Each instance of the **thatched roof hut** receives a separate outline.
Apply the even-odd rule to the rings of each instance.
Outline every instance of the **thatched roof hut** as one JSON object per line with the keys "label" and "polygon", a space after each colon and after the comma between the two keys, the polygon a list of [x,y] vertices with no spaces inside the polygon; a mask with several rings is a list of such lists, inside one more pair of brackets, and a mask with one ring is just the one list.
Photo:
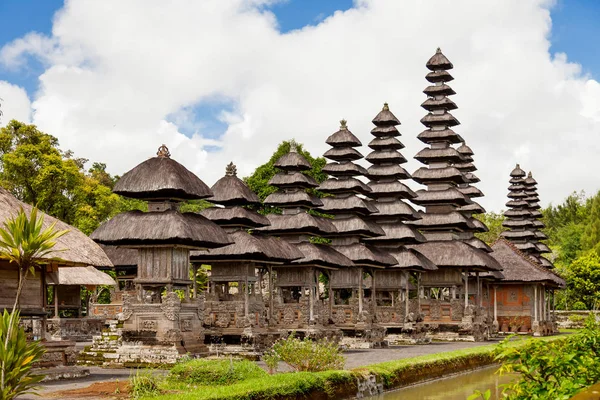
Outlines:
{"label": "thatched roof hut", "polygon": [[97,286],[115,286],[117,283],[112,277],[105,273],[98,270],[95,267],[89,266],[87,267],[78,267],[58,268],[58,272],[51,272],[46,274],[46,281],[48,285],[68,285],[94,287]]}
{"label": "thatched roof hut", "polygon": [[[46,228],[55,223],[55,230],[68,230],[68,233],[58,239],[55,248],[57,250],[49,254],[46,258],[56,258],[61,260],[51,262],[62,266],[81,266],[112,267],[112,263],[100,247],[81,231],[55,218],[40,212],[39,215],[43,215],[44,219],[43,227]],[[0,220],[4,221],[15,216],[22,207],[28,215],[33,207],[17,199],[4,188],[0,188]]]}

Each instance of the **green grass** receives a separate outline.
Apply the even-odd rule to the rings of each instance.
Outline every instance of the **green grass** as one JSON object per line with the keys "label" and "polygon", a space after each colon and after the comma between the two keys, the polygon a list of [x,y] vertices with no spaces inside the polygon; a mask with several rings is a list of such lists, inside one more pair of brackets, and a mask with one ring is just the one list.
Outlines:
{"label": "green grass", "polygon": [[[293,398],[304,395],[308,397],[311,392],[326,392],[330,398],[338,398],[340,391],[351,394],[356,393],[356,377],[375,374],[387,389],[398,387],[418,381],[421,375],[434,369],[441,371],[453,370],[457,367],[479,362],[491,363],[496,343],[470,348],[403,359],[374,364],[349,370],[330,371],[313,373],[304,372],[269,375],[262,371],[258,372],[255,364],[247,361],[235,361],[234,364],[248,363],[253,365],[235,366],[234,370],[245,371],[245,377],[231,384],[218,384],[219,379],[210,374],[207,379],[202,372],[200,380],[193,382],[191,372],[171,374],[169,378],[159,383],[163,395],[143,397],[144,399],[203,400],[209,399],[246,400]],[[223,373],[225,367],[231,369],[229,360],[194,360],[175,366],[172,371],[189,371],[193,365],[200,365],[203,370],[213,365]],[[511,345],[516,346],[522,345],[528,338],[517,336],[512,340]],[[532,339],[545,341],[562,340],[565,335]],[[183,376],[183,380],[176,381],[173,376]]]}
{"label": "green grass", "polygon": [[229,385],[237,382],[266,377],[268,374],[255,363],[247,360],[234,361],[227,359],[214,360],[202,359],[197,359],[175,365],[171,370],[167,379],[172,382],[202,385]]}

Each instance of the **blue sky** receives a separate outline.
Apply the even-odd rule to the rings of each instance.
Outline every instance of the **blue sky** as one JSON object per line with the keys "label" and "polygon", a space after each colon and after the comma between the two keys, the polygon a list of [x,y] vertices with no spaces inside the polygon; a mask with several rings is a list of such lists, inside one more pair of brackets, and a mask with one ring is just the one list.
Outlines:
{"label": "blue sky", "polygon": [[[581,64],[584,72],[596,79],[600,78],[600,52],[594,50],[600,37],[600,0],[558,0],[551,13],[553,24],[551,38],[551,52],[565,52],[569,60]],[[32,31],[51,34],[53,15],[63,4],[63,0],[0,0],[0,47]],[[309,25],[315,25],[338,10],[346,10],[352,7],[352,0],[288,0],[273,5],[268,8],[276,15],[281,31],[286,32]],[[219,120],[218,115],[223,108],[227,109],[229,104],[211,103],[207,105],[199,104],[191,108],[193,121],[200,121],[205,135],[217,138],[227,126]],[[0,79],[24,87],[31,98],[34,94],[38,83],[38,77],[43,71],[43,66],[32,60],[24,70],[11,71],[0,68]],[[182,124],[180,127],[186,135],[191,135],[199,126]]]}

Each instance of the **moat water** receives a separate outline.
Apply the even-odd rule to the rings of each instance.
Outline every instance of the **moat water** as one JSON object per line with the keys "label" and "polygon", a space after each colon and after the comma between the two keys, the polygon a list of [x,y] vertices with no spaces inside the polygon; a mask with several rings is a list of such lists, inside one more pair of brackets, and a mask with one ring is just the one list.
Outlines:
{"label": "moat water", "polygon": [[457,375],[397,390],[384,393],[380,395],[367,398],[369,400],[449,400],[465,400],[477,390],[484,392],[490,388],[491,393],[491,400],[502,399],[502,393],[503,385],[515,379],[515,375],[507,375],[501,376],[496,373],[498,367],[494,366]]}

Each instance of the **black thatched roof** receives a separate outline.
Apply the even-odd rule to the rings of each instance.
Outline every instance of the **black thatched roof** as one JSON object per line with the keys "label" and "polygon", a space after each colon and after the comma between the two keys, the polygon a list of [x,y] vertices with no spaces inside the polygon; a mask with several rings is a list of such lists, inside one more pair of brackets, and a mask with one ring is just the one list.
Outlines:
{"label": "black thatched roof", "polygon": [[552,284],[558,287],[566,287],[566,281],[554,273],[546,269],[509,242],[500,238],[492,246],[493,252],[491,256],[496,259],[503,269],[502,273],[504,277],[503,281],[512,282],[544,282]]}
{"label": "black thatched roof", "polygon": [[95,241],[102,244],[133,247],[151,245],[178,245],[199,248],[216,248],[230,243],[225,231],[213,222],[199,214],[191,213],[180,213],[174,210],[170,210],[162,212],[144,212],[135,210],[119,214],[101,225],[89,236]]}
{"label": "black thatched roof", "polygon": [[458,206],[467,205],[473,202],[459,190],[454,187],[449,187],[443,190],[420,190],[416,191],[417,197],[412,200],[414,204],[423,205],[452,204]]}
{"label": "black thatched roof", "polygon": [[475,202],[470,203],[472,204],[468,204],[464,206],[459,207],[458,211],[467,213],[472,214],[482,214],[486,212],[486,210],[479,204]]}
{"label": "black thatched roof", "polygon": [[196,175],[168,156],[168,150],[161,152],[162,146],[157,157],[151,158],[139,164],[131,170],[125,173],[117,182],[113,188],[113,192],[127,197],[146,200],[160,200],[165,199],[184,200],[201,199],[211,197],[213,194],[206,184],[199,179]]}
{"label": "black thatched roof", "polygon": [[380,225],[386,235],[367,239],[365,239],[366,242],[388,246],[394,245],[411,244],[420,243],[425,241],[425,237],[417,230],[403,223],[383,224]]}
{"label": "black thatched roof", "polygon": [[[68,230],[66,234],[56,240],[55,250],[43,258],[45,259],[56,259],[55,264],[66,266],[72,265],[81,266],[112,267],[113,265],[102,249],[80,230],[42,212],[38,210],[38,218],[44,216],[43,227],[45,230],[55,223],[55,230],[59,231]],[[10,218],[14,218],[22,208],[29,217],[32,208],[29,204],[22,202],[16,198],[4,188],[0,187],[0,222],[3,222]]]}
{"label": "black thatched roof", "polygon": [[[394,250],[390,250],[390,254],[396,259],[397,263],[390,268],[394,269],[401,269],[415,271],[420,271],[424,272],[429,271],[434,271],[438,269],[429,259],[417,251],[419,245],[415,245],[414,248],[409,249],[405,247],[402,247]],[[378,283],[378,287],[383,287],[384,283]]]}
{"label": "black thatched roof", "polygon": [[358,147],[363,146],[361,142],[347,127],[346,120],[340,121],[341,125],[339,130],[330,136],[326,139],[326,143],[333,147]]}
{"label": "black thatched roof", "polygon": [[430,97],[421,104],[421,107],[427,110],[432,112],[436,110],[452,110],[457,109],[457,105],[453,101],[446,97],[440,99],[432,98]]}
{"label": "black thatched roof", "polygon": [[395,217],[400,218],[403,220],[415,220],[421,218],[419,214],[408,204],[402,201],[382,201],[374,203],[374,205],[380,211],[372,216],[372,217],[376,219],[389,219],[389,217]]}
{"label": "black thatched roof", "polygon": [[526,175],[525,171],[524,171],[521,169],[519,164],[516,164],[516,167],[511,171],[510,176],[513,177],[519,177],[517,178],[525,177]]}
{"label": "black thatched roof", "polygon": [[420,121],[422,124],[428,127],[439,126],[450,127],[455,126],[461,124],[452,114],[448,112],[444,112],[443,114],[438,114],[430,113],[423,117]]}
{"label": "black thatched roof", "polygon": [[269,180],[269,184],[283,189],[288,188],[300,188],[304,189],[317,187],[319,184],[311,177],[300,172],[295,172],[291,173],[277,173]]}
{"label": "black thatched roof", "polygon": [[322,172],[336,177],[343,176],[362,176],[367,174],[367,171],[362,166],[355,164],[351,162],[336,162],[332,163],[328,163],[322,168]]}
{"label": "black thatched roof", "polygon": [[366,221],[356,216],[352,216],[354,217],[333,219],[332,222],[340,236],[347,235],[358,235],[367,237],[382,236],[386,233],[383,230],[378,224],[368,221]]}
{"label": "black thatched roof", "polygon": [[406,163],[407,161],[405,157],[397,151],[393,149],[381,149],[374,151],[367,155],[366,160],[374,164],[392,163],[399,164]]}
{"label": "black thatched roof", "polygon": [[444,70],[436,70],[438,71],[429,72],[426,76],[427,81],[432,82],[430,83],[444,82],[448,82],[453,80],[454,79],[449,72],[448,72]]}
{"label": "black thatched roof", "polygon": [[410,179],[411,175],[403,168],[399,165],[396,164],[392,165],[382,165],[374,164],[367,169],[366,176],[373,180],[388,179],[397,179],[401,180],[406,179]]}
{"label": "black thatched roof", "polygon": [[333,247],[340,253],[352,261],[355,266],[362,267],[387,267],[395,265],[397,262],[395,258],[387,252],[380,250],[372,246],[368,246],[361,243],[353,243],[355,244],[341,245],[334,245]]}
{"label": "black thatched roof", "polygon": [[323,204],[321,199],[302,190],[296,190],[298,191],[284,192],[279,191],[271,194],[265,198],[264,203],[272,206],[284,208],[299,207],[303,207],[310,208],[320,206]]}
{"label": "black thatched roof", "polygon": [[378,126],[374,128],[371,130],[371,134],[375,136],[376,137],[392,137],[399,136],[401,135],[395,126],[389,125],[385,125],[387,126]]}
{"label": "black thatched roof", "polygon": [[407,199],[414,199],[418,195],[406,185],[398,181],[394,180],[383,180],[381,181],[370,181],[368,184],[371,190],[371,192],[367,195],[372,198],[387,197],[399,197]]}
{"label": "black thatched roof", "polygon": [[374,150],[385,149],[392,149],[399,150],[405,147],[396,137],[375,137],[367,146]]}
{"label": "black thatched roof", "polygon": [[428,96],[434,97],[439,96],[447,96],[456,94],[456,92],[449,86],[445,84],[441,84],[443,85],[433,85],[426,87],[426,89],[422,92],[424,93]]}
{"label": "black thatched roof", "polygon": [[324,157],[328,159],[340,162],[347,161],[351,161],[358,160],[363,158],[362,154],[357,150],[351,147],[333,147],[324,153]]}
{"label": "black thatched roof", "polygon": [[208,201],[226,206],[234,206],[255,205],[260,204],[260,200],[256,194],[240,179],[236,175],[236,167],[231,162],[227,167],[225,176],[219,179],[211,188],[213,195]]}
{"label": "black thatched roof", "polygon": [[319,211],[328,214],[332,214],[349,213],[365,215],[378,212],[377,208],[369,202],[362,199],[356,196],[350,196],[348,197],[328,197],[322,198],[323,206],[319,208]]}
{"label": "black thatched roof", "polygon": [[458,190],[462,193],[470,198],[474,198],[483,197],[483,193],[477,188],[473,186],[467,186],[465,187],[458,187],[457,190]]}
{"label": "black thatched roof", "polygon": [[358,179],[354,178],[339,179],[335,178],[329,178],[321,184],[317,189],[325,193],[336,194],[346,193],[371,194],[371,188]]}
{"label": "black thatched roof", "polygon": [[390,110],[388,104],[384,103],[382,110],[375,117],[372,121],[373,124],[377,126],[391,126],[400,125],[400,122]]}
{"label": "black thatched roof", "polygon": [[466,156],[472,156],[475,154],[469,146],[467,146],[466,142],[463,142],[457,149],[457,150],[461,155]]}
{"label": "black thatched roof", "polygon": [[440,48],[437,48],[436,53],[427,61],[426,66],[429,70],[434,71],[444,70],[448,70],[453,68],[453,64],[449,61],[443,53],[442,53]]}
{"label": "black thatched roof", "polygon": [[502,270],[501,265],[493,258],[485,252],[461,241],[452,240],[446,241],[430,241],[414,246],[408,246],[418,251],[434,263],[439,268],[443,267],[448,268],[459,268],[464,270],[477,271],[498,271]]}
{"label": "black thatched roof", "polygon": [[443,229],[450,230],[454,229],[463,230],[470,230],[475,228],[472,222],[472,218],[468,218],[459,212],[439,213],[436,214],[419,212],[418,214],[421,218],[414,221],[408,222],[412,225],[422,230],[438,230]]}
{"label": "black thatched roof", "polygon": [[489,247],[486,243],[479,239],[475,237],[465,240],[465,244],[466,243],[476,248],[486,252],[487,253],[489,253],[493,251],[490,246]]}
{"label": "black thatched roof", "polygon": [[452,130],[448,128],[443,130],[434,130],[428,129],[420,133],[417,137],[418,139],[427,144],[436,142],[443,141],[450,143],[459,143],[463,142],[463,138]]}
{"label": "black thatched roof", "polygon": [[457,169],[453,167],[431,168],[422,167],[415,171],[412,176],[415,181],[422,184],[429,184],[442,183],[446,182],[459,184],[461,183],[465,183],[464,175]]}
{"label": "black thatched roof", "polygon": [[320,244],[313,244],[306,242],[294,244],[295,247],[303,253],[304,257],[294,261],[289,265],[296,266],[313,266],[325,268],[331,268],[335,269],[353,266],[353,262],[342,254],[334,249],[332,246]]}
{"label": "black thatched roof", "polygon": [[310,170],[311,166],[309,162],[300,154],[296,150],[293,145],[290,152],[280,157],[274,164],[275,167],[285,171],[301,171]]}
{"label": "black thatched roof", "polygon": [[272,235],[293,234],[303,234],[320,236],[323,235],[327,236],[336,233],[336,229],[331,219],[315,216],[303,212],[296,214],[270,214],[266,215],[271,225],[262,228],[256,229],[256,231],[268,233]]}
{"label": "black thatched roof", "polygon": [[283,240],[267,236],[257,235],[252,235],[244,231],[237,231],[229,234],[229,239],[233,244],[214,249],[190,252],[190,261],[197,263],[221,262],[236,261],[259,262],[265,264],[275,264],[293,261],[302,258],[303,254],[293,246]]}
{"label": "black thatched roof", "polygon": [[455,162],[454,167],[458,169],[462,172],[472,172],[478,170],[472,162],[464,162],[462,163],[456,163]]}
{"label": "black thatched roof", "polygon": [[269,225],[269,221],[265,216],[261,215],[254,211],[241,207],[230,207],[226,208],[216,207],[211,207],[201,211],[201,215],[202,215],[210,220],[220,226],[238,226],[250,228],[260,227]]}

